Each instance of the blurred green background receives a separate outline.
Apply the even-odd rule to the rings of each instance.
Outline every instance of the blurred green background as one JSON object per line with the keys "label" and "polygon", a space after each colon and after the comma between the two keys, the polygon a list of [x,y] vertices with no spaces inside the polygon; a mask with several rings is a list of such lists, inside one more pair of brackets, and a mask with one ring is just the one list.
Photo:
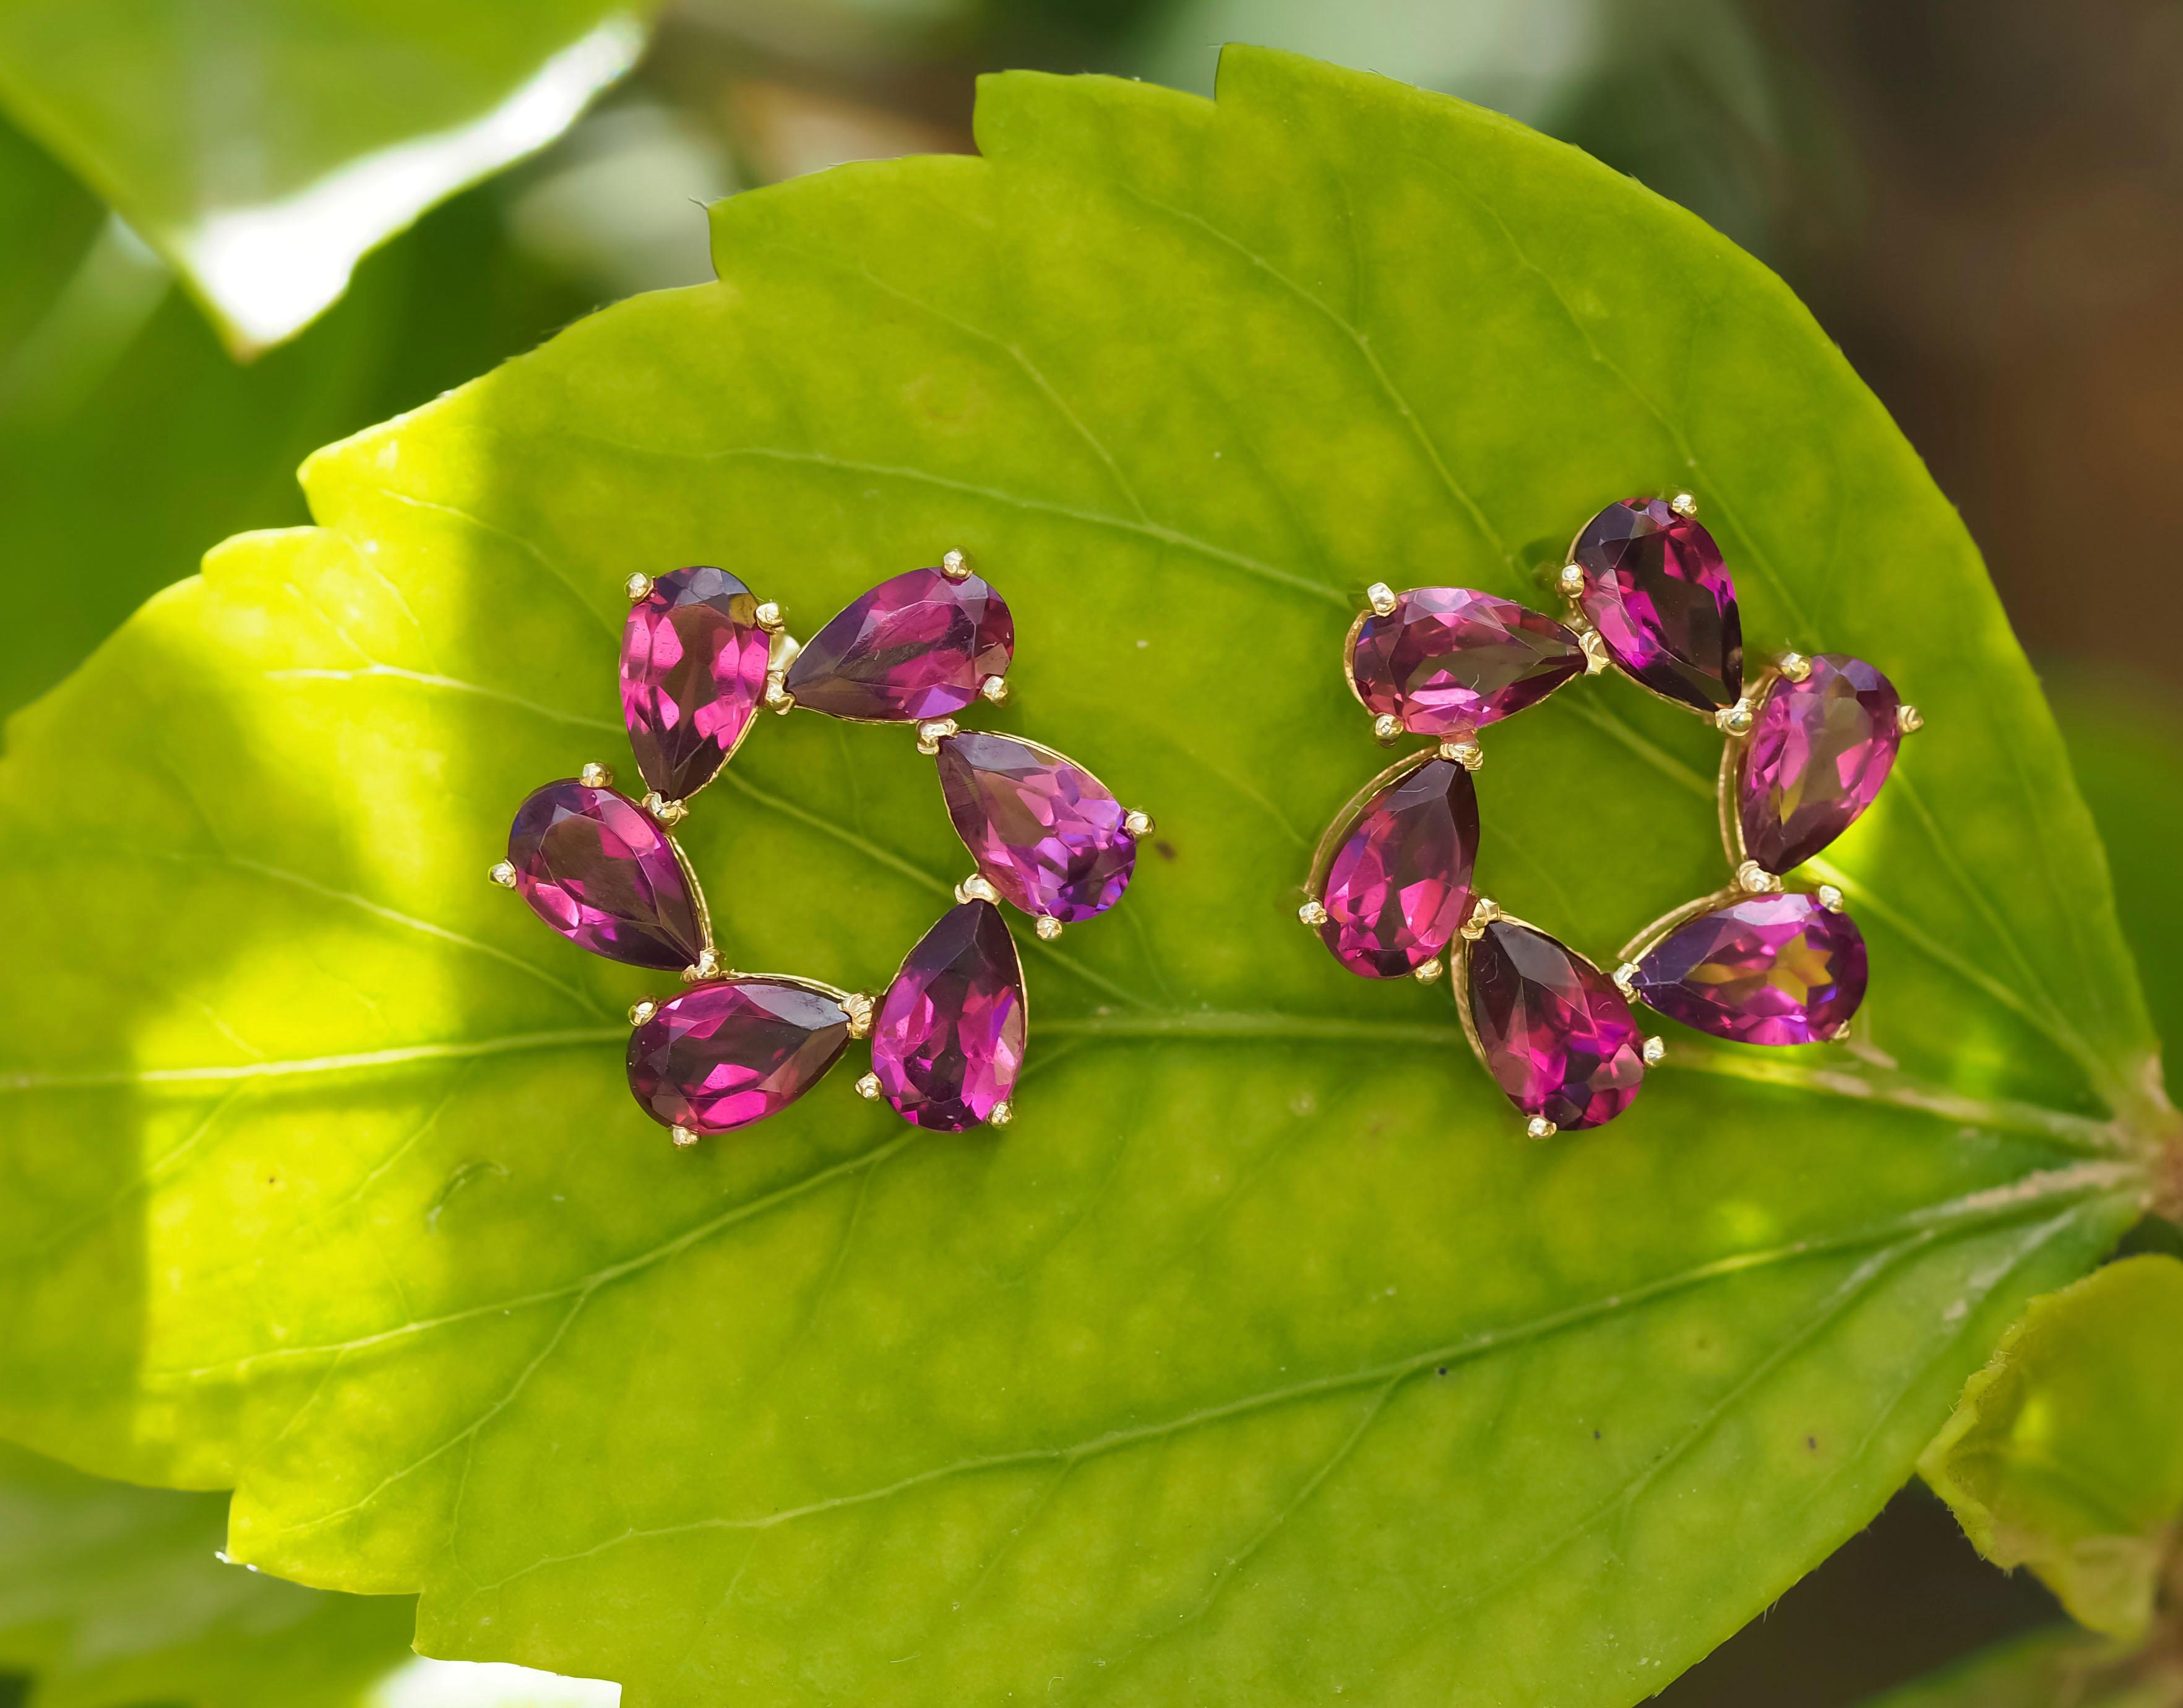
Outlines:
{"label": "blurred green background", "polygon": [[[427,400],[619,296],[710,276],[703,203],[746,187],[863,158],[967,149],[975,76],[1002,66],[1112,72],[1210,92],[1219,42],[1236,38],[1292,48],[1480,100],[1578,144],[1695,211],[1783,272],[1902,423],[1978,537],[2026,646],[2047,675],[2109,846],[2125,911],[2164,1031],[2183,1023],[2183,914],[2168,876],[2183,788],[2183,670],[2173,656],[2183,587],[2169,565],[2183,467],[2183,9],[2169,0],[680,0],[659,15],[642,58],[555,142],[436,209],[362,262],[346,295],[301,334],[246,363],[139,234],[28,131],[58,135],[25,99],[53,5],[0,0],[0,715],[50,688],[137,605],[228,533],[305,520],[292,470],[311,448]],[[1981,1563],[1936,1500],[1914,1487],[1836,1559],[1660,1699],[1671,1704],[1834,1708],[2059,1615],[2043,1589]],[[189,1507],[130,1508],[71,1492],[148,1551],[186,1534],[189,1567],[115,1575],[124,1627],[217,1594],[218,1498],[171,1496]],[[36,1685],[52,1652],[6,1633],[57,1629],[51,1552],[0,1542],[1,1701],[125,1703],[146,1684]],[[0,1522],[53,1512],[52,1489],[22,1466],[0,1479]],[[264,1690],[173,1683],[174,1700],[290,1700],[267,1675]],[[344,8],[289,0],[256,11],[293,24]],[[514,1701],[505,1677],[465,1697],[443,1679],[441,1700]]]}

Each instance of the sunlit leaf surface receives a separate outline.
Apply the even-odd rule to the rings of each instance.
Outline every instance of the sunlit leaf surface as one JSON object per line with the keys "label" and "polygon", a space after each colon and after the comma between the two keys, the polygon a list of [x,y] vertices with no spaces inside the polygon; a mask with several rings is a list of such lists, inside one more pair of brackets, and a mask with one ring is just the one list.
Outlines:
{"label": "sunlit leaf surface", "polygon": [[[236,540],[13,729],[0,892],[36,988],[8,992],[0,1162],[0,1425],[87,1464],[237,1492],[231,1547],[268,1569],[352,1590],[419,1591],[424,1648],[626,1680],[630,1703],[1625,1704],[1651,1694],[1874,1514],[2026,1299],[2082,1273],[2136,1214],[2174,1120],[2090,825],[2044,706],[1958,522],[1884,414],[1780,284],[1693,220],[1575,153],[1475,108],[1282,56],[1231,52],[1214,105],[1131,83],[1008,76],[984,86],[978,159],[862,166],[734,198],[714,214],[722,284],[625,303],[453,398],[326,452],[306,472],[317,528]],[[1311,840],[1382,755],[1341,684],[1338,643],[1368,582],[1465,581],[1544,603],[1535,570],[1607,499],[1690,484],[1740,576],[1749,643],[1875,659],[1928,715],[1877,809],[1826,857],[1871,942],[1875,988],[1851,1045],[1761,1055],[1670,1032],[1668,1060],[1616,1126],[1533,1145],[1462,1048],[1446,987],[1351,980],[1294,921]],[[482,877],[525,792],[593,758],[627,764],[613,679],[625,576],[702,560],[746,573],[803,635],[864,586],[959,544],[1015,607],[1011,704],[979,716],[1071,752],[1161,823],[1124,905],[1025,954],[1032,1060],[1006,1133],[920,1136],[851,1093],[857,1061],[765,1127],[678,1154],[626,1096],[623,1012],[645,981],[575,952]],[[877,988],[966,866],[908,736],[797,715],[765,721],[685,827],[733,960]],[[1480,880],[1504,905],[1603,959],[1647,919],[1719,882],[1710,729],[1604,677],[1491,732]]]}
{"label": "sunlit leaf surface", "polygon": [[140,236],[174,264],[232,347],[245,353],[288,338],[341,296],[359,258],[438,202],[552,141],[636,58],[645,36],[642,0],[254,0],[241,5],[174,5],[164,0],[0,0],[0,106],[116,209]]}

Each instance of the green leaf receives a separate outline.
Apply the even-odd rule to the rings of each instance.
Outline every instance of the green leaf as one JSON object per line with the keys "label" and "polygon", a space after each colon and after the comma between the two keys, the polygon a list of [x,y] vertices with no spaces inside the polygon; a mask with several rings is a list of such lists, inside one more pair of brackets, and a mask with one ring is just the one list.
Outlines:
{"label": "green leaf", "polygon": [[96,191],[176,268],[234,350],[245,354],[288,338],[339,298],[359,259],[438,202],[548,142],[633,61],[645,38],[641,0],[267,0],[246,7],[176,7],[155,0],[0,0],[0,105]]}
{"label": "green leaf", "polygon": [[2028,1564],[2081,1624],[2109,1634],[2134,1638],[2145,1633],[2183,1508],[2183,1260],[2150,1254],[2123,1260],[2032,1305],[2002,1340],[1989,1366],[1969,1377],[1954,1416],[1919,1461],[1921,1473],[1949,1503],[1980,1551],[2006,1569]]}
{"label": "green leaf", "polygon": [[1867,1703],[1866,1708],[2177,1708],[2183,1704],[2183,1673],[2171,1655],[2138,1655],[2109,1640],[2069,1627],[2057,1627],[1997,1644],[1956,1665]]}
{"label": "green leaf", "polygon": [[[92,1465],[237,1492],[231,1546],[268,1569],[348,1589],[419,1590],[423,1647],[621,1678],[642,1704],[1466,1702],[1629,1703],[1657,1690],[1873,1515],[2024,1300],[2086,1271],[2133,1216],[2173,1120],[2094,837],[2049,716],[1958,520],[1882,412],[1778,281],[1693,220],[1574,152],[1462,103],[1274,53],[1234,50],[1214,105],[1134,83],[1008,75],[981,92],[984,156],[866,165],[734,198],[714,214],[721,283],[615,307],[453,398],[326,452],[305,473],[317,528],[232,541],[14,727],[0,896],[36,986],[7,998],[0,1159],[0,1426]],[[1294,921],[1310,842],[1382,758],[1340,679],[1340,637],[1371,580],[1467,581],[1545,601],[1533,572],[1607,498],[1690,481],[1741,575],[1751,646],[1847,648],[1880,660],[1929,715],[1880,803],[1825,865],[1869,935],[1877,982],[1853,1047],[1763,1054],[1677,1035],[1636,1109],[1607,1131],[1532,1145],[1463,1048],[1445,988],[1350,980]],[[725,559],[810,629],[861,587],[958,543],[980,558],[1017,615],[1010,726],[1075,754],[1162,825],[1123,907],[1025,954],[1037,1017],[1016,1121],[1004,1134],[918,1135],[835,1080],[749,1134],[678,1154],[626,1097],[622,1011],[646,981],[569,949],[482,876],[528,788],[623,751],[612,670],[629,572]],[[686,827],[736,962],[877,988],[967,867],[906,735],[769,718]],[[1502,903],[1603,959],[1644,921],[1721,881],[1710,793],[1717,735],[1605,678],[1492,732],[1480,876]]]}
{"label": "green leaf", "polygon": [[16,1449],[0,1447],[0,1670],[32,1675],[27,1708],[114,1708],[152,1702],[194,1708],[338,1708],[357,1702],[369,1686],[408,1661],[412,1605],[404,1599],[344,1596],[317,1592],[219,1562],[227,1504],[224,1497],[147,1489],[102,1482]]}
{"label": "green leaf", "polygon": [[[0,123],[0,226],[12,239],[0,252],[0,715],[57,682],[153,592],[192,572],[205,542],[240,529],[304,520],[292,470],[312,448],[438,393],[564,325],[595,300],[514,248],[489,192],[462,197],[365,264],[350,297],[303,337],[246,368],[235,365],[156,259],[21,134]],[[127,470],[125,502],[116,502],[117,470]]]}

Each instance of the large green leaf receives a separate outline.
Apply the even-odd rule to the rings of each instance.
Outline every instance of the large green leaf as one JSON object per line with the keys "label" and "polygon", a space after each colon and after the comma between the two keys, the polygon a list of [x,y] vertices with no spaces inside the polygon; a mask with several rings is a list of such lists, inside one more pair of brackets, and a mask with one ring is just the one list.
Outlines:
{"label": "large green leaf", "polygon": [[255,0],[236,5],[174,5],[170,0],[0,0],[0,103],[173,262],[234,348],[244,353],[285,340],[339,298],[358,259],[437,202],[551,141],[634,58],[643,40],[642,0]]}
{"label": "large green leaf", "polygon": [[1970,1377],[1954,1415],[1920,1460],[1920,1471],[1954,1510],[1979,1549],[2006,1569],[2028,1564],[2082,1625],[2117,1636],[2141,1637],[2176,1547],[2183,1504],[2183,1260],[2163,1255],[2141,1255],[2107,1266],[2057,1294],[2037,1299],[2004,1338],[1988,1366]]}
{"label": "large green leaf", "polygon": [[118,1708],[151,1701],[191,1708],[330,1708],[356,1703],[368,1687],[408,1661],[411,1608],[406,1599],[342,1596],[307,1589],[219,1561],[226,1504],[218,1497],[127,1487],[86,1477],[18,1449],[0,1448],[0,1672],[30,1674],[29,1708]]}
{"label": "large green leaf", "polygon": [[[34,982],[7,1009],[0,1425],[88,1463],[237,1493],[231,1546],[269,1569],[349,1589],[419,1590],[422,1646],[625,1679],[634,1704],[1065,1701],[1629,1703],[1655,1690],[1871,1516],[2024,1300],[2086,1270],[2135,1214],[2174,1122],[2092,832],[2046,711],[1961,527],[1882,412],[1778,281],[1689,217],[1564,147],[1463,104],[1280,55],[1232,51],[1214,105],[1128,82],[1007,76],[981,93],[984,156],[858,167],[733,199],[715,214],[721,284],[622,304],[453,398],[322,454],[305,476],[319,528],[233,541],[14,727],[0,887]],[[1531,570],[1608,498],[1690,481],[1740,571],[1751,641],[1879,659],[1930,715],[1879,807],[1830,857],[1870,938],[1877,984],[1853,1047],[1760,1055],[1679,1035],[1634,1111],[1606,1132],[1531,1145],[1461,1047],[1446,988],[1347,979],[1293,919],[1317,826],[1381,759],[1340,681],[1337,644],[1364,583],[1449,579],[1541,598]],[[1005,1135],[919,1136],[835,1082],[739,1139],[677,1154],[625,1095],[620,1013],[644,982],[571,950],[481,878],[525,789],[622,750],[611,670],[627,573],[725,559],[809,626],[869,581],[954,543],[976,553],[1015,606],[1020,652],[1006,723],[1073,751],[1161,818],[1161,839],[1116,914],[1025,950],[1036,1007],[1031,1069]],[[796,715],[762,728],[686,827],[735,960],[875,988],[967,869],[907,737]],[[1495,731],[1480,782],[1491,893],[1595,954],[1720,876],[1708,785],[1719,737],[1606,678]]]}
{"label": "large green leaf", "polygon": [[[245,368],[231,362],[192,307],[172,290],[167,270],[25,137],[0,121],[0,713],[11,711],[66,675],[150,593],[192,572],[205,542],[240,529],[304,520],[292,470],[314,446],[429,398],[534,342],[596,300],[511,245],[489,191],[462,197],[365,264],[348,298],[300,339]],[[117,470],[126,471],[125,501],[116,502]]]}

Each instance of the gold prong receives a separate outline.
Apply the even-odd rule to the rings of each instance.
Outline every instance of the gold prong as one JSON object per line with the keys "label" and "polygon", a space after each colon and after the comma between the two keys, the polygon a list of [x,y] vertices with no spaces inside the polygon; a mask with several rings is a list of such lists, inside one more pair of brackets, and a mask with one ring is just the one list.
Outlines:
{"label": "gold prong", "polygon": [[1014,1117],[1011,1102],[1004,1100],[995,1104],[986,1118],[986,1124],[996,1128],[1007,1127]]}
{"label": "gold prong", "polygon": [[628,599],[632,604],[642,602],[650,595],[654,584],[653,577],[639,573],[633,573],[625,580],[625,591]]}
{"label": "gold prong", "polygon": [[1156,829],[1156,823],[1150,814],[1141,809],[1130,809],[1125,814],[1124,827],[1132,837],[1140,839],[1153,835]]}
{"label": "gold prong", "polygon": [[1036,934],[1041,941],[1050,943],[1060,938],[1064,930],[1063,923],[1057,919],[1049,915],[1038,917],[1035,927]]}
{"label": "gold prong", "polygon": [[1897,720],[1898,732],[1906,736],[1916,732],[1923,727],[1925,720],[1921,713],[1915,705],[1906,703],[1897,704]]}
{"label": "gold prong", "polygon": [[1393,714],[1381,714],[1374,720],[1373,729],[1375,738],[1383,745],[1391,745],[1403,733],[1401,720]]}
{"label": "gold prong", "polygon": [[768,600],[758,603],[754,610],[754,619],[759,627],[769,635],[781,631],[785,618],[783,609],[777,602]]}
{"label": "gold prong", "polygon": [[693,984],[721,976],[722,966],[716,951],[708,948],[702,952],[697,961],[684,970],[681,975],[684,982]]}
{"label": "gold prong", "polygon": [[655,792],[647,792],[642,803],[647,812],[659,824],[670,827],[682,821],[687,815],[687,804],[680,800],[670,801],[664,799]]}
{"label": "gold prong", "polygon": [[1482,748],[1475,738],[1453,738],[1441,741],[1437,749],[1438,758],[1460,764],[1466,771],[1475,771],[1480,768],[1485,761]]}
{"label": "gold prong", "polygon": [[1638,971],[1637,964],[1631,962],[1625,962],[1615,969],[1611,976],[1612,981],[1625,999],[1635,999],[1634,979]]}
{"label": "gold prong", "polygon": [[1564,565],[1557,576],[1557,587],[1564,596],[1573,598],[1579,597],[1584,590],[1584,572],[1580,565],[1573,563]]}
{"label": "gold prong", "polygon": [[994,886],[981,875],[974,874],[955,886],[954,893],[958,904],[975,899],[997,904],[1002,899]]}
{"label": "gold prong", "polygon": [[1543,1140],[1553,1137],[1559,1131],[1556,1124],[1542,1116],[1534,1115],[1527,1121],[1525,1130],[1527,1137],[1534,1140]]}
{"label": "gold prong", "polygon": [[1753,726],[1754,715],[1750,700],[1747,698],[1739,700],[1733,705],[1719,709],[1713,717],[1717,728],[1727,736],[1739,737],[1748,734]]}
{"label": "gold prong", "polygon": [[1438,979],[1445,970],[1445,965],[1441,957],[1436,955],[1420,965],[1414,970],[1414,976],[1419,983],[1430,983]]}
{"label": "gold prong", "polygon": [[1383,616],[1391,615],[1397,608],[1397,597],[1393,590],[1384,582],[1375,582],[1368,588],[1366,597],[1371,609],[1375,614]]}
{"label": "gold prong", "polygon": [[795,707],[795,698],[784,687],[780,674],[776,671],[769,673],[766,682],[764,704],[777,715],[785,715]]}
{"label": "gold prong", "polygon": [[966,579],[972,573],[970,563],[965,554],[958,549],[951,549],[943,555],[941,565],[942,574],[949,580],[958,581]]}
{"label": "gold prong", "polygon": [[875,1009],[875,999],[868,993],[853,993],[844,998],[842,1005],[849,1020],[848,1034],[853,1040],[869,1037],[872,1028]]}
{"label": "gold prong", "polygon": [[1852,1035],[1852,1022],[1846,1021],[1839,1025],[1830,1036],[1832,1041],[1845,1041]]}
{"label": "gold prong", "polygon": [[1587,627],[1580,631],[1580,642],[1586,656],[1586,675],[1593,676],[1603,672],[1611,660],[1603,637],[1594,629]]}
{"label": "gold prong", "polygon": [[646,998],[633,1004],[628,1012],[629,1021],[632,1027],[642,1026],[655,1015],[660,1005],[653,999]]}
{"label": "gold prong", "polygon": [[687,1149],[695,1146],[698,1142],[700,1135],[693,1130],[680,1125],[675,1125],[670,1130],[671,1139],[676,1147]]}
{"label": "gold prong", "polygon": [[1792,682],[1801,682],[1808,679],[1811,673],[1811,663],[1808,657],[1791,650],[1780,654],[1775,660],[1775,666],[1780,675]]}
{"label": "gold prong", "polygon": [[990,675],[982,681],[980,691],[981,698],[992,704],[1005,704],[1008,695],[1008,686],[1004,677],[998,675]]}
{"label": "gold prong", "polygon": [[594,788],[611,788],[614,776],[610,767],[593,762],[586,764],[580,772],[580,780],[586,787]]}
{"label": "gold prong", "polygon": [[868,1072],[860,1077],[855,1083],[854,1088],[859,1096],[867,1100],[876,1100],[880,1097],[882,1088],[881,1083],[875,1073]]}
{"label": "gold prong", "polygon": [[492,865],[487,874],[491,882],[503,887],[514,888],[518,878],[517,868],[510,862],[504,860]]}
{"label": "gold prong", "polygon": [[1461,935],[1468,941],[1475,942],[1482,937],[1487,926],[1503,917],[1502,910],[1490,898],[1480,896],[1476,900],[1469,915],[1460,929]]}
{"label": "gold prong", "polygon": [[941,741],[958,733],[958,726],[953,718],[921,720],[916,726],[916,743],[919,753],[929,756],[936,755]]}
{"label": "gold prong", "polygon": [[1298,910],[1298,919],[1305,926],[1315,929],[1327,923],[1329,917],[1327,910],[1320,901],[1315,899],[1304,903]]}
{"label": "gold prong", "polygon": [[1776,893],[1781,889],[1782,881],[1778,876],[1765,870],[1756,860],[1747,859],[1736,869],[1735,880],[1737,887],[1747,893],[1756,894]]}
{"label": "gold prong", "polygon": [[1821,884],[1816,891],[1816,899],[1823,909],[1831,913],[1841,913],[1844,904],[1843,893],[1840,888],[1830,884]]}
{"label": "gold prong", "polygon": [[1694,519],[1699,511],[1696,495],[1687,491],[1676,492],[1669,500],[1669,508],[1675,514],[1686,519]]}
{"label": "gold prong", "polygon": [[1664,1057],[1666,1051],[1664,1039],[1658,1036],[1645,1038],[1641,1049],[1641,1057],[1646,1067],[1658,1066]]}

